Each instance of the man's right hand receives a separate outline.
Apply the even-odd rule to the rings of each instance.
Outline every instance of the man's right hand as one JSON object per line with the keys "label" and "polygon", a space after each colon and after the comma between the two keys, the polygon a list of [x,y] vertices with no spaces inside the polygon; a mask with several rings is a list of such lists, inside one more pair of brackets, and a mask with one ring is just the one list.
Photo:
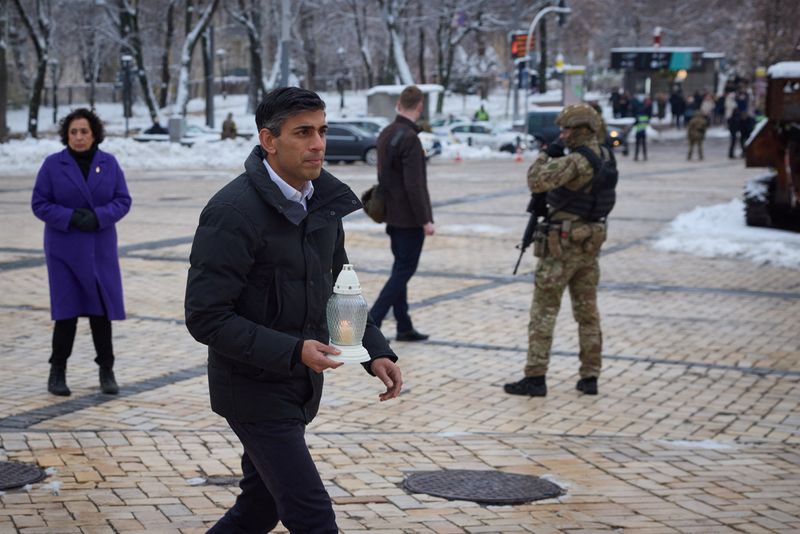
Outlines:
{"label": "man's right hand", "polygon": [[554,158],[561,157],[565,156],[565,148],[564,144],[557,140],[556,141],[549,143],[544,150],[549,156]]}
{"label": "man's right hand", "polygon": [[429,236],[430,236],[434,235],[435,231],[435,227],[433,222],[429,222],[424,225],[423,229],[424,231],[424,235]]}
{"label": "man's right hand", "polygon": [[334,369],[340,367],[345,362],[335,361],[328,357],[327,354],[332,354],[336,355],[341,354],[339,350],[332,346],[321,343],[315,340],[304,340],[301,355],[301,362],[316,372],[320,373],[327,369]]}

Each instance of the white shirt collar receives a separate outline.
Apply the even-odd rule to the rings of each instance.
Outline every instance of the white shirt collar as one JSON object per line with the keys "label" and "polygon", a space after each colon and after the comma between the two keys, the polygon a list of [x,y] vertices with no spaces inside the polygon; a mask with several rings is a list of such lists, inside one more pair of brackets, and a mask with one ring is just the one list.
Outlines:
{"label": "white shirt collar", "polygon": [[281,178],[272,168],[268,163],[266,158],[264,157],[263,162],[271,179],[279,188],[286,199],[301,204],[303,208],[307,211],[307,199],[311,198],[314,192],[314,187],[311,180],[305,182],[302,192],[294,188]]}

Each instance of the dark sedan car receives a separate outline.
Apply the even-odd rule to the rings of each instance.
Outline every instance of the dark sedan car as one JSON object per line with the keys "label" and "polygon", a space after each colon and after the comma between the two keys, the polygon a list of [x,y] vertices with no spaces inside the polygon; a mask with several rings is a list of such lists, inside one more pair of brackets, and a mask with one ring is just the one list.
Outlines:
{"label": "dark sedan car", "polygon": [[354,125],[329,123],[326,137],[327,141],[325,160],[331,163],[343,161],[348,162],[363,161],[369,165],[376,165],[377,161],[376,136]]}

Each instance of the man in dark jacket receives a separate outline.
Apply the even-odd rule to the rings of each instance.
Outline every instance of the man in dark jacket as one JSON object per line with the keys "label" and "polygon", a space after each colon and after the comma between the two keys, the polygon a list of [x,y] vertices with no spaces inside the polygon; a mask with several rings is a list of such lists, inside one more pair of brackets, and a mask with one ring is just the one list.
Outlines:
{"label": "man in dark jacket", "polygon": [[415,330],[408,312],[407,285],[417,268],[425,237],[435,233],[430,199],[427,184],[425,155],[417,134],[420,130],[415,123],[422,114],[424,94],[417,86],[408,86],[401,93],[397,106],[398,114],[394,122],[382,131],[377,141],[378,157],[378,180],[384,190],[386,210],[386,232],[390,237],[394,262],[390,276],[369,313],[379,327],[391,306],[397,325],[396,339],[400,341],[423,341],[429,337]]}
{"label": "man in dark jacket", "polygon": [[[323,371],[342,365],[327,356],[340,352],[330,345],[325,310],[334,282],[347,260],[342,218],[362,206],[350,188],[322,169],[327,127],[323,101],[313,92],[296,88],[282,88],[269,92],[256,110],[259,143],[245,162],[245,172],[214,195],[202,212],[192,247],[185,302],[187,328],[195,339],[209,346],[208,375],[211,408],[225,419],[243,444],[241,492],[234,505],[209,532],[267,532],[280,521],[292,532],[338,533],[331,502],[306,446],[303,431],[318,411],[323,385]],[[387,400],[398,396],[403,381],[395,357],[379,329],[369,320],[362,343],[371,356],[364,368],[384,382],[387,388],[379,400]]]}

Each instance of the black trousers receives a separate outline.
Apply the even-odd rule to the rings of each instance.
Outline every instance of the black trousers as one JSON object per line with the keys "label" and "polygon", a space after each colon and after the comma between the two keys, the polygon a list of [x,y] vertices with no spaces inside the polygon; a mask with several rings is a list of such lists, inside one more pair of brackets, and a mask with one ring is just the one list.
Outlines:
{"label": "black trousers", "polygon": [[[68,359],[72,353],[78,318],[76,317],[71,319],[55,320],[52,342],[52,353],[49,363],[59,367],[65,367]],[[112,334],[111,321],[104,316],[90,316],[89,321],[96,354],[95,362],[102,367],[114,367],[114,356],[112,342]]]}
{"label": "black trousers", "polygon": [[409,308],[407,294],[407,285],[417,268],[425,237],[423,228],[419,227],[411,228],[403,228],[387,225],[386,231],[390,238],[394,262],[390,276],[370,311],[372,318],[379,327],[391,307],[397,323],[397,332],[410,332],[413,328],[412,322],[408,312]]}
{"label": "black trousers", "polygon": [[271,531],[279,521],[293,534],[337,534],[338,530],[330,498],[323,484],[304,439],[305,424],[298,420],[281,420],[250,423],[237,422],[229,419],[228,423],[245,447],[241,462],[243,475],[240,485],[242,491],[232,508],[209,530],[208,534],[231,534],[262,533]]}
{"label": "black trousers", "polygon": [[642,133],[637,132],[635,138],[636,143],[635,146],[635,151],[634,160],[638,160],[640,148],[641,147],[643,155],[643,159],[647,161],[647,154],[646,135],[643,131]]}

